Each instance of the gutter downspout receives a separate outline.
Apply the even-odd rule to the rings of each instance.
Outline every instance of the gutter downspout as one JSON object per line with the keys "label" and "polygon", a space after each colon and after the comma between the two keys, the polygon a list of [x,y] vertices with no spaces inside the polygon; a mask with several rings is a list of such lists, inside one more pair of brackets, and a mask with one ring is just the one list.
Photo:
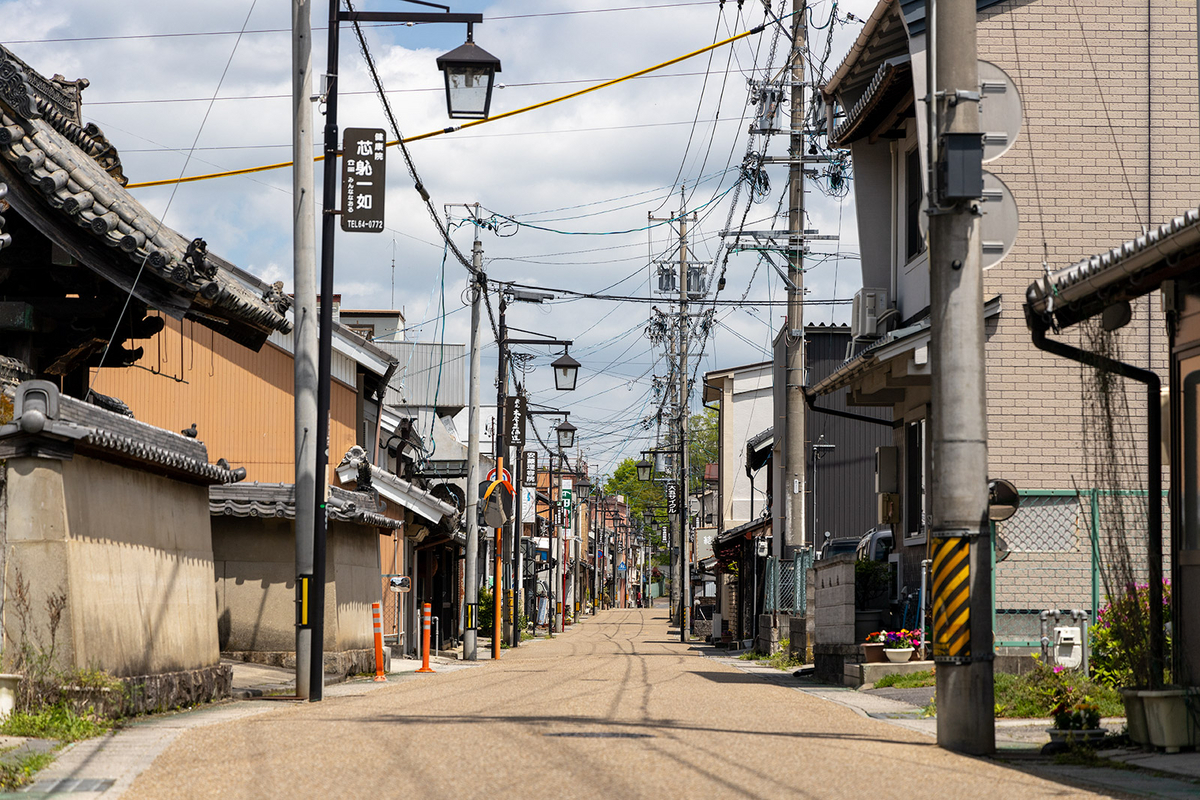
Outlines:
{"label": "gutter downspout", "polygon": [[1032,341],[1038,349],[1145,384],[1147,388],[1148,406],[1147,410],[1148,508],[1148,530],[1147,546],[1149,593],[1150,689],[1161,688],[1165,649],[1162,607],[1162,584],[1163,574],[1161,426],[1161,379],[1154,372],[1108,358],[1046,337],[1046,331],[1039,326],[1031,328]]}
{"label": "gutter downspout", "polygon": [[819,407],[815,406],[815,397],[806,389],[802,389],[808,407],[811,411],[828,415],[840,417],[852,420],[882,425],[895,429],[902,425],[904,421],[891,421],[845,411]]}

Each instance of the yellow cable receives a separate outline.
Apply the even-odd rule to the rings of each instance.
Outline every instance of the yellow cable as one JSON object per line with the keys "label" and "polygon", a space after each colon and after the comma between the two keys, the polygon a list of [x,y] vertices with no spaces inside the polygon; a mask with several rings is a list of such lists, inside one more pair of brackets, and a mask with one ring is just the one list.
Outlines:
{"label": "yellow cable", "polygon": [[[483,119],[476,120],[463,124],[404,138],[405,144],[426,139],[535,110],[624,82],[678,63],[731,43],[748,36],[763,31],[765,24],[756,27],[686,54],[647,68],[602,83],[545,101]],[[294,162],[286,161],[267,165],[188,177],[127,184],[126,189],[132,189],[177,184],[267,171],[292,166]],[[389,147],[397,146],[399,139],[385,143]],[[315,162],[324,161],[324,155],[313,158]]]}

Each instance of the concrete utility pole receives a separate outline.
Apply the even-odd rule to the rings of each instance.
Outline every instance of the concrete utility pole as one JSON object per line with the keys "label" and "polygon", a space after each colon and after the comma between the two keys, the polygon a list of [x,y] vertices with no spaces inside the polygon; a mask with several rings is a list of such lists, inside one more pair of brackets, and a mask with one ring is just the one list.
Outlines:
{"label": "concrete utility pole", "polygon": [[689,270],[685,195],[681,187],[679,267],[680,281],[679,308],[679,381],[677,415],[679,461],[678,465],[680,523],[679,527],[680,599],[678,615],[681,641],[688,642],[690,599],[689,587],[690,571],[689,544],[689,482],[688,467],[689,463],[687,438],[690,391],[688,369],[688,351],[690,324],[688,313],[689,288],[688,284]]}
{"label": "concrete utility pole", "polygon": [[806,47],[806,0],[794,0],[794,14],[792,20],[793,46],[791,56],[789,175],[788,306],[786,342],[785,389],[785,465],[783,485],[774,489],[786,504],[784,532],[774,532],[775,556],[783,558],[795,548],[807,546],[804,515],[806,486],[805,429],[806,405],[803,394],[805,367],[805,350],[803,316],[804,198],[804,138],[803,133],[805,113],[804,90],[804,51]]}
{"label": "concrete utility pole", "polygon": [[976,3],[972,0],[927,0],[927,26],[933,37],[930,46],[937,124],[930,137],[934,152],[955,156],[930,159],[935,164],[945,160],[931,193],[929,234],[931,278],[931,359],[932,401],[930,419],[932,454],[931,498],[933,575],[934,655],[937,662],[938,744],[946,749],[971,754],[988,754],[995,750],[991,607],[991,548],[987,488],[987,453],[981,253],[978,205],[982,189],[982,148],[978,117],[980,93],[976,46]]}
{"label": "concrete utility pole", "polygon": [[477,660],[478,596],[479,583],[477,574],[479,529],[478,520],[480,436],[480,394],[481,346],[480,337],[482,296],[485,284],[482,268],[483,252],[479,236],[479,229],[476,225],[472,257],[473,273],[469,290],[471,302],[470,366],[467,473],[465,518],[466,534],[466,549],[464,569],[464,585],[467,616],[463,639],[464,660]]}
{"label": "concrete utility pole", "polygon": [[309,0],[292,0],[293,62],[293,157],[294,357],[295,525],[296,601],[302,610],[296,628],[296,684],[298,697],[308,700],[310,691],[311,629],[306,618],[307,584],[313,572],[313,537],[316,501],[316,465],[318,325],[316,310],[316,268],[312,110],[311,7]]}

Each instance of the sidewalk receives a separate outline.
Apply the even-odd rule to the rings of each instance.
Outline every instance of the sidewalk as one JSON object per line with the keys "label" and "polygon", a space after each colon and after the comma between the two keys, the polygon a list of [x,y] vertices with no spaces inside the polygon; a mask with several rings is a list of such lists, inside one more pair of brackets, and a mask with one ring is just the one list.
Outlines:
{"label": "sidewalk", "polygon": [[[1054,757],[1041,755],[1041,748],[1050,741],[1046,730],[1053,722],[1048,719],[997,719],[996,724],[996,753],[991,759],[1012,767],[1071,785],[1141,796],[1185,799],[1200,797],[1200,751],[1167,755],[1131,747],[1098,751],[1096,764],[1064,764]],[[922,707],[897,698],[898,693],[887,690],[859,690],[819,683],[813,679],[794,677],[791,672],[725,655],[724,651],[702,643],[694,647],[701,655],[755,676],[766,682],[827,700],[849,708],[864,717],[875,719],[934,737],[938,734],[936,717],[924,718]],[[1104,718],[1100,725],[1115,734],[1124,730],[1124,718]],[[1103,766],[1105,759],[1120,763],[1110,767]]]}
{"label": "sidewalk", "polygon": [[[66,745],[51,765],[37,774],[35,782],[16,793],[0,793],[0,798],[70,798],[74,800],[113,800],[120,797],[140,774],[185,731],[252,716],[295,704],[295,671],[263,665],[226,661],[233,665],[233,702],[222,702],[186,710],[135,719],[115,733]],[[328,698],[359,696],[399,681],[416,680],[427,677],[414,672],[422,665],[420,660],[393,658],[386,682],[375,682],[368,676],[325,686],[324,696]],[[430,666],[438,673],[470,669],[475,665],[449,658],[433,657]],[[45,750],[54,745],[43,740],[0,740],[2,746],[18,745]]]}

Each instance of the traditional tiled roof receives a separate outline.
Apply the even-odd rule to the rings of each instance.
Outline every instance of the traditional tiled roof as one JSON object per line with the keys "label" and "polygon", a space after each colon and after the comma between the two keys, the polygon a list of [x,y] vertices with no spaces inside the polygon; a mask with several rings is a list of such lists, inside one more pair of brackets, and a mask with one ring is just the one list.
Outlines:
{"label": "traditional tiled roof", "polygon": [[257,292],[233,276],[227,262],[208,252],[204,240],[183,237],[146,209],[124,187],[127,182],[115,149],[96,125],[80,123],[79,94],[87,81],[46,80],[0,45],[0,180],[9,185],[8,202],[44,235],[83,264],[151,306],[177,318],[188,317],[248,346],[259,348],[271,331],[291,330],[285,312],[290,302],[279,285]]}
{"label": "traditional tiled roof", "polygon": [[131,418],[61,394],[51,381],[34,380],[21,383],[15,391],[13,422],[0,427],[0,458],[27,456],[68,459],[77,454],[122,464],[188,482],[206,484],[235,482],[244,472],[219,464],[209,464],[206,446],[201,441],[143,423]]}
{"label": "traditional tiled roof", "polygon": [[859,131],[877,110],[884,114],[889,113],[896,102],[902,102],[902,96],[912,92],[911,79],[911,61],[909,55],[887,60],[880,64],[874,76],[861,97],[847,113],[845,118],[834,130],[830,138],[830,145],[840,146],[863,134]]}
{"label": "traditional tiled roof", "polygon": [[[215,516],[278,518],[295,519],[295,484],[250,482],[209,487],[209,512]],[[403,522],[384,516],[383,505],[373,493],[352,491],[331,486],[327,507],[330,519],[377,528],[398,529]]]}
{"label": "traditional tiled roof", "polygon": [[389,501],[394,502],[433,523],[439,523],[445,518],[456,520],[458,511],[456,507],[412,483],[369,463],[364,450],[358,446],[354,446],[347,453],[336,470],[339,480],[343,483],[354,480],[360,489],[368,485]]}
{"label": "traditional tiled roof", "polygon": [[[1050,272],[1030,285],[1026,292],[1026,306],[1031,315],[1031,324],[1052,317],[1059,326],[1069,325],[1101,312],[1107,305],[1144,294],[1158,287],[1162,279],[1172,277],[1163,271],[1164,263],[1173,271],[1193,265],[1181,265],[1182,256],[1200,254],[1200,210],[1189,210],[1182,216],[1108,251],[1082,259],[1071,266]],[[1161,273],[1157,280],[1146,280],[1150,272]]]}

